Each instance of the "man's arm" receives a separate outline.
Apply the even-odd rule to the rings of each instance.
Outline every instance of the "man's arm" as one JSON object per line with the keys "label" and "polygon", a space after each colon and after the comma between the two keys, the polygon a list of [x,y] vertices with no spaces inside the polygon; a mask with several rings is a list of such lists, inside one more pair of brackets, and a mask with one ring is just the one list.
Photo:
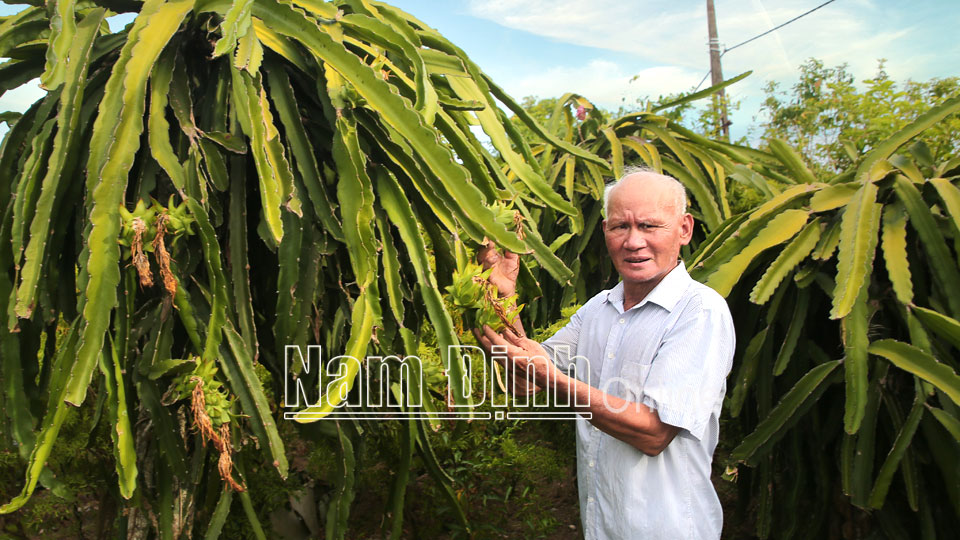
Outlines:
{"label": "man's arm", "polygon": [[573,407],[580,412],[592,412],[591,423],[604,432],[631,445],[647,455],[656,456],[665,449],[679,432],[680,428],[662,422],[657,412],[640,403],[632,402],[604,392],[572,377],[558,371],[559,375],[553,383],[558,395],[569,394],[573,403],[588,403],[588,405]]}
{"label": "man's arm", "polygon": [[[513,371],[513,389],[515,394],[530,395],[552,384],[557,396],[569,396],[567,403],[588,403],[590,406],[574,407],[578,412],[592,412],[591,423],[599,429],[627,443],[648,455],[658,455],[679,432],[679,428],[661,422],[657,412],[642,404],[630,402],[604,392],[565,374],[552,361],[540,344],[527,338],[519,316],[513,326],[516,333],[504,332],[509,341],[485,326],[483,333],[474,328],[474,335],[490,354],[492,345],[502,345],[507,347],[507,356],[518,368]],[[519,271],[519,255],[508,251],[499,252],[493,242],[487,242],[478,252],[478,259],[485,268],[493,268],[489,280],[496,287],[501,298],[515,294],[516,282]],[[533,388],[529,386],[526,364],[516,359],[527,357],[535,369]],[[509,366],[504,361],[503,366],[510,372]]]}
{"label": "man's arm", "polygon": [[662,422],[657,412],[643,404],[628,401],[600,390],[565,374],[551,362],[545,350],[535,341],[506,334],[498,334],[488,327],[484,327],[483,333],[478,335],[478,339],[488,351],[495,345],[503,346],[510,362],[517,366],[517,378],[525,381],[527,370],[533,368],[536,385],[541,388],[552,386],[558,395],[569,395],[572,403],[586,403],[590,405],[575,406],[576,411],[592,413],[591,423],[599,429],[648,455],[655,456],[664,450],[678,433],[680,428]]}

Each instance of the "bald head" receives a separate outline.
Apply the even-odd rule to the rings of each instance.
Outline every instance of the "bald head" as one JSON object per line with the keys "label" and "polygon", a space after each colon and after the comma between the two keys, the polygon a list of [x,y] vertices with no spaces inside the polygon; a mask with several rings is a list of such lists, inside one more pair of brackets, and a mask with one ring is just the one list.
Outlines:
{"label": "bald head", "polygon": [[643,192],[648,192],[653,196],[659,197],[661,205],[672,207],[677,216],[686,213],[687,200],[685,188],[679,181],[672,177],[657,173],[650,169],[643,167],[627,167],[620,179],[606,185],[603,198],[605,216],[609,215],[610,201],[616,192],[628,185]]}

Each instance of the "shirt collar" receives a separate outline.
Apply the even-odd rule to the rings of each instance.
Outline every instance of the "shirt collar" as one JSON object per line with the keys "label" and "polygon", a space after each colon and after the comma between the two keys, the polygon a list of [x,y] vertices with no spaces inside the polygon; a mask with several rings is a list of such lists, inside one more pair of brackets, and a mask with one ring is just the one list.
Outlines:
{"label": "shirt collar", "polygon": [[[672,311],[683,295],[691,279],[685,268],[683,261],[679,261],[676,267],[667,274],[661,281],[636,307],[642,306],[648,302],[654,303],[668,311]],[[622,280],[613,288],[607,291],[606,301],[616,306],[619,311],[623,312],[624,288]]]}

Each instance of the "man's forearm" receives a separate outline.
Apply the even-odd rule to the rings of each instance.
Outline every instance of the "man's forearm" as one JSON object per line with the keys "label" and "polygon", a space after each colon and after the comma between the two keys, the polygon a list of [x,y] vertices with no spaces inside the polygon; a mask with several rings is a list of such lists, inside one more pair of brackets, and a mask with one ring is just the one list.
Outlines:
{"label": "man's forearm", "polygon": [[[537,376],[537,385],[541,387],[550,386],[554,388],[557,396],[569,396],[569,402],[577,412],[591,413],[590,422],[599,429],[612,436],[627,443],[648,455],[656,455],[663,451],[680,429],[661,422],[657,412],[640,403],[632,402],[604,392],[555,369],[553,380],[548,380],[547,375]],[[583,403],[588,405],[576,405]]]}
{"label": "man's forearm", "polygon": [[534,384],[543,388],[553,387],[556,395],[572,398],[568,403],[588,403],[588,406],[574,407],[579,411],[592,413],[591,422],[598,428],[648,454],[655,455],[662,451],[680,429],[661,422],[657,413],[644,405],[630,402],[603,392],[565,374],[552,362],[544,348],[533,340],[511,336],[509,332],[498,334],[486,325],[482,333],[476,331],[477,340],[494,355],[495,360],[511,367],[513,379],[523,378],[523,389],[527,388],[526,377],[532,376]]}

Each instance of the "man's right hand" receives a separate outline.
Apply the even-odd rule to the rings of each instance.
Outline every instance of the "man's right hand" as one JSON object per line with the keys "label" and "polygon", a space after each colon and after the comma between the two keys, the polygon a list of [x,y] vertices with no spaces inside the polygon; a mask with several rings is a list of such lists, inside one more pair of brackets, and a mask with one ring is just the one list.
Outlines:
{"label": "man's right hand", "polygon": [[492,241],[488,240],[478,251],[478,260],[485,269],[493,269],[489,278],[490,283],[496,287],[500,297],[508,297],[515,294],[520,262],[518,254],[508,251],[500,252]]}

